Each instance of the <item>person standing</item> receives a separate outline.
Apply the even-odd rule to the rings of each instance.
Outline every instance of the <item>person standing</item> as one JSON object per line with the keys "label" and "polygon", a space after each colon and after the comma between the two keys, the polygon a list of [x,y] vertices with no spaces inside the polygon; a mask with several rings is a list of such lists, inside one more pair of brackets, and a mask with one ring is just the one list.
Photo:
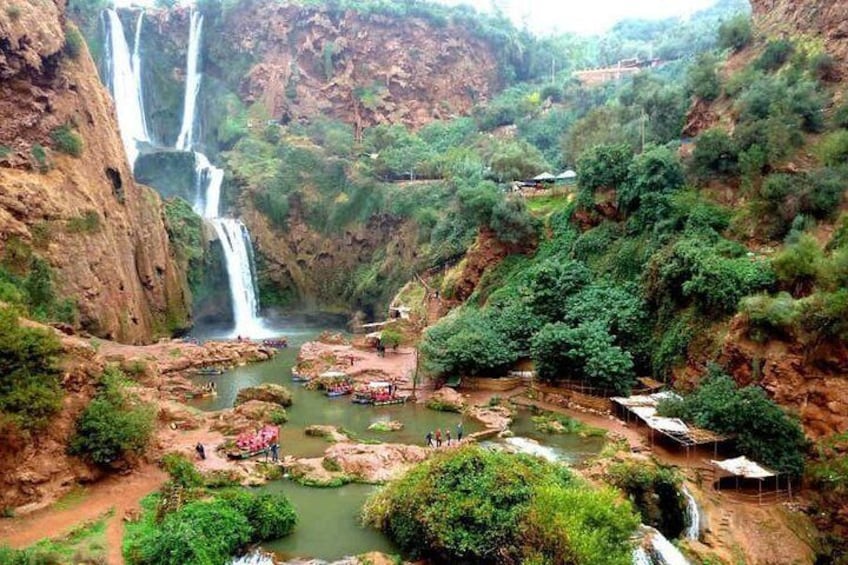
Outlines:
{"label": "person standing", "polygon": [[446,442],[447,446],[450,446],[451,444],[451,434],[449,429],[446,429],[445,434],[446,438]]}
{"label": "person standing", "polygon": [[206,458],[205,453],[205,449],[202,443],[198,442],[195,448],[197,453],[201,460],[205,460]]}
{"label": "person standing", "polygon": [[435,433],[436,446],[437,448],[441,447],[442,439],[442,434],[440,429],[437,429]]}
{"label": "person standing", "polygon": [[279,460],[279,444],[275,442],[271,445],[272,462],[278,462]]}
{"label": "person standing", "polygon": [[461,443],[463,435],[463,429],[462,422],[457,423],[457,442]]}
{"label": "person standing", "polygon": [[428,431],[425,437],[427,442],[427,446],[432,448],[434,446],[433,443],[433,433],[432,431]]}

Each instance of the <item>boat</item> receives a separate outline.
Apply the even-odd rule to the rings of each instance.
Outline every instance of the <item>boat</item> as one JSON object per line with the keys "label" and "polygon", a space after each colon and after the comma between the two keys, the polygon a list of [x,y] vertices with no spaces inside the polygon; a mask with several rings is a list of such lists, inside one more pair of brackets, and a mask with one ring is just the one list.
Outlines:
{"label": "boat", "polygon": [[292,372],[291,380],[294,382],[307,382],[309,379],[305,376],[299,374],[295,372]]}
{"label": "boat", "polygon": [[273,444],[277,443],[279,438],[279,427],[266,425],[254,434],[247,432],[237,437],[234,448],[227,451],[226,454],[229,459],[240,460],[246,459],[267,453]]}
{"label": "boat", "polygon": [[362,404],[364,405],[373,403],[373,400],[370,394],[366,391],[354,391],[351,401],[356,404]]}
{"label": "boat", "polygon": [[374,406],[383,406],[403,404],[407,401],[408,396],[394,396],[387,399],[381,400],[374,399],[371,403]]}
{"label": "boat", "polygon": [[203,375],[220,375],[224,373],[223,369],[216,367],[199,367],[193,371],[194,374]]}
{"label": "boat", "polygon": [[288,346],[287,339],[283,337],[278,338],[271,338],[262,340],[262,345],[267,347],[271,347],[277,349],[287,348]]}
{"label": "boat", "polygon": [[326,396],[332,398],[344,396],[350,394],[351,394],[352,391],[348,389],[342,389],[340,390],[334,390],[328,391],[326,392]]}

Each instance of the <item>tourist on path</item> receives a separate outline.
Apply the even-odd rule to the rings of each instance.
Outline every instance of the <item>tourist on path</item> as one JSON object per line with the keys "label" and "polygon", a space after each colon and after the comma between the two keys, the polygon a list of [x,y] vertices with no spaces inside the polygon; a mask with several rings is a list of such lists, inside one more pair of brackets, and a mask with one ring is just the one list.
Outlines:
{"label": "tourist on path", "polygon": [[463,433],[463,427],[461,422],[457,424],[457,442],[461,442],[462,441]]}
{"label": "tourist on path", "polygon": [[437,429],[435,433],[436,447],[441,447],[442,439],[442,434],[440,429]]}
{"label": "tourist on path", "polygon": [[197,453],[201,460],[205,460],[206,458],[205,453],[205,449],[202,443],[198,442],[195,448]]}
{"label": "tourist on path", "polygon": [[279,460],[279,444],[275,442],[271,446],[272,461],[274,462],[278,462]]}
{"label": "tourist on path", "polygon": [[432,431],[428,431],[428,432],[425,437],[426,437],[427,445],[428,447],[432,447],[434,446],[433,441],[433,433]]}
{"label": "tourist on path", "polygon": [[446,442],[447,446],[450,446],[451,444],[451,434],[449,429],[446,429],[445,434],[446,438]]}

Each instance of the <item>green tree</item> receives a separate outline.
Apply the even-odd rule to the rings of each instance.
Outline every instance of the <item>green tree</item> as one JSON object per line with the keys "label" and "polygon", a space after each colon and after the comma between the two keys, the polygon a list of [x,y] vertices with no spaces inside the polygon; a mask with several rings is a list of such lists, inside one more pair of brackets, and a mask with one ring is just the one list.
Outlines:
{"label": "green tree", "polygon": [[731,49],[734,51],[739,51],[751,42],[752,34],[749,15],[744,14],[740,14],[721,24],[718,31],[718,44],[721,49]]}
{"label": "green tree", "polygon": [[697,139],[695,148],[693,152],[692,163],[693,172],[700,177],[707,178],[712,174],[727,175],[734,175],[738,170],[738,152],[736,146],[725,131],[718,129],[713,129],[703,132]]}
{"label": "green tree", "polygon": [[10,308],[0,307],[0,417],[7,416],[19,429],[37,431],[48,425],[52,416],[61,409],[62,393],[59,373],[56,364],[61,348],[59,341],[51,331],[20,325],[17,312]]}
{"label": "green tree", "polygon": [[581,156],[577,164],[578,184],[581,194],[579,198],[580,202],[589,202],[596,191],[603,188],[610,189],[617,189],[626,181],[632,158],[632,151],[627,145],[621,144],[614,145],[598,145],[591,148]]}
{"label": "green tree", "polygon": [[137,396],[128,390],[128,384],[122,372],[118,368],[110,367],[103,372],[99,391],[77,420],[75,434],[69,445],[69,452],[73,455],[81,456],[99,465],[108,466],[132,456],[139,456],[146,450],[154,429],[155,412],[152,406],[139,400]]}
{"label": "green tree", "polygon": [[683,187],[685,181],[682,167],[676,154],[668,148],[655,146],[649,148],[643,153],[635,157],[629,165],[627,179],[621,186],[618,192],[619,210],[632,213],[640,207],[644,199],[653,195],[673,193]]}
{"label": "green tree", "polygon": [[716,99],[721,93],[721,85],[717,71],[717,64],[714,56],[710,54],[706,53],[699,56],[698,58],[689,69],[687,75],[687,89],[696,96],[705,100],[711,101]]}

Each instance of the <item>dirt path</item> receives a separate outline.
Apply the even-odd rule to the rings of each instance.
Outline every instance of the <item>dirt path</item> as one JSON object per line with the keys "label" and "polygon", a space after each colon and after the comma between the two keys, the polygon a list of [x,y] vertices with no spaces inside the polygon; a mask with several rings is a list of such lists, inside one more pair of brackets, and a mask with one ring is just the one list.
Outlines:
{"label": "dirt path", "polygon": [[15,548],[26,547],[46,537],[60,537],[80,523],[94,520],[113,509],[114,515],[109,519],[106,530],[108,561],[110,565],[123,563],[121,552],[121,541],[123,533],[123,518],[126,512],[137,508],[141,498],[156,490],[167,478],[165,473],[154,464],[145,464],[130,474],[113,476],[87,488],[81,500],[64,509],[46,508],[29,515],[0,523],[0,541]]}
{"label": "dirt path", "polygon": [[[94,520],[112,510],[114,515],[107,521],[106,536],[108,565],[123,565],[121,550],[124,528],[124,516],[129,512],[139,509],[140,500],[161,487],[168,475],[155,463],[146,463],[127,475],[114,475],[85,488],[82,498],[64,508],[49,507],[19,518],[0,521],[0,544],[7,544],[14,548],[25,548],[44,538],[53,538],[62,536],[81,523]],[[211,448],[224,440],[222,434],[202,429],[187,431],[173,431],[166,428],[161,431],[158,437],[158,444],[170,451],[179,451],[194,460],[199,470],[204,471],[227,468],[231,466]],[[207,460],[196,461],[194,447],[199,441],[206,446]]]}

